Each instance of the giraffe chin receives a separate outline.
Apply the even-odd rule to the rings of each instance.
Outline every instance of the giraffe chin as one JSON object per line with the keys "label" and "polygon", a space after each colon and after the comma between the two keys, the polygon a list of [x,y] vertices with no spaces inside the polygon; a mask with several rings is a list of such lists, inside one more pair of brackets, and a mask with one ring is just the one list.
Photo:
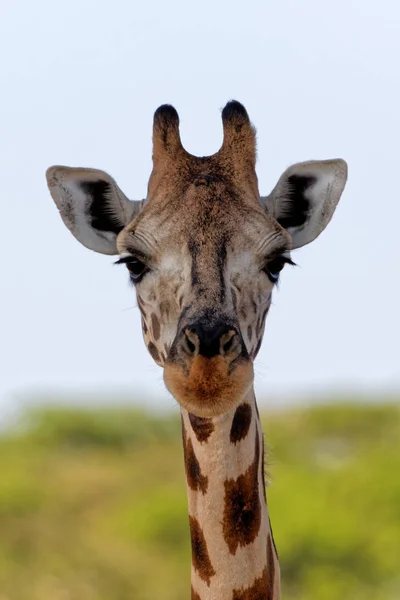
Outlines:
{"label": "giraffe chin", "polygon": [[186,369],[181,365],[171,362],[166,364],[164,370],[164,381],[168,390],[185,409],[199,417],[213,417],[221,415],[232,409],[242,401],[249,391],[253,383],[254,376],[252,360],[242,358],[238,359],[233,367],[221,356],[209,358],[199,355],[191,362],[188,375]]}

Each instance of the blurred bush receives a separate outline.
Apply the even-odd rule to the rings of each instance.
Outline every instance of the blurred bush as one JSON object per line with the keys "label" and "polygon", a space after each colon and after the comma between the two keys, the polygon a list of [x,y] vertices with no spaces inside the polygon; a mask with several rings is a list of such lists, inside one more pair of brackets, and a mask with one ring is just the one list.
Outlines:
{"label": "blurred bush", "polygon": [[[190,557],[185,485],[179,416],[157,417],[138,410],[117,409],[79,410],[41,408],[27,413],[17,427],[2,433],[0,444],[0,600],[185,600],[189,597]],[[268,471],[274,475],[268,491],[269,506],[282,569],[283,597],[293,600],[399,600],[400,593],[400,409],[394,404],[359,405],[349,402],[263,415],[264,428],[270,449]]]}

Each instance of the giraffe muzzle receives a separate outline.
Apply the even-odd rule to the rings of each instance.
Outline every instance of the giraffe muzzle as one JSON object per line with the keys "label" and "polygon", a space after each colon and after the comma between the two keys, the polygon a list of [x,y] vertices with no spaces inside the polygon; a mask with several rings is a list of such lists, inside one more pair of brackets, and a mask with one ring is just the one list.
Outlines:
{"label": "giraffe muzzle", "polygon": [[164,370],[164,380],[168,389],[182,406],[194,414],[205,417],[221,414],[231,409],[243,399],[253,381],[253,367],[252,362],[248,355],[240,334],[236,328],[230,324],[222,323],[211,326],[206,323],[199,321],[183,327],[174,344],[174,348],[167,361]]}

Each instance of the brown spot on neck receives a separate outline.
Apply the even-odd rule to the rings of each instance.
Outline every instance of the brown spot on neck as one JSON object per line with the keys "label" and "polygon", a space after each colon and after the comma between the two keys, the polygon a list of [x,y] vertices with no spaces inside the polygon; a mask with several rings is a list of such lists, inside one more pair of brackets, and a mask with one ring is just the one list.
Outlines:
{"label": "brown spot on neck", "polygon": [[272,588],[270,584],[268,572],[266,567],[263,572],[260,578],[256,579],[251,587],[244,589],[238,590],[234,590],[233,593],[232,600],[273,600],[273,581],[272,584]]}
{"label": "brown spot on neck", "polygon": [[201,443],[207,441],[209,437],[214,430],[214,425],[211,419],[203,417],[199,417],[191,413],[188,413],[189,419],[193,430],[196,436],[197,440]]}
{"label": "brown spot on neck", "polygon": [[209,587],[211,578],[216,574],[210,560],[206,541],[202,530],[197,520],[193,517],[189,516],[189,521],[191,538],[192,552],[192,562],[193,566],[198,573],[201,579],[206,582]]}
{"label": "brown spot on neck", "polygon": [[190,488],[194,491],[201,491],[203,495],[206,493],[208,486],[208,477],[204,476],[201,471],[201,468],[194,451],[192,441],[187,437],[185,427],[182,420],[184,459],[187,482]]}
{"label": "brown spot on neck", "polygon": [[275,565],[271,537],[272,536],[268,535],[267,542],[267,564],[260,578],[256,579],[253,584],[253,585],[248,588],[239,590],[234,590],[233,593],[232,600],[274,600],[275,570]]}
{"label": "brown spot on neck", "polygon": [[200,596],[194,591],[193,586],[191,588],[191,600],[201,600]]}
{"label": "brown spot on neck", "polygon": [[251,406],[247,403],[242,403],[236,410],[232,423],[230,434],[230,439],[231,443],[235,444],[240,441],[244,439],[247,435],[249,431],[250,426],[252,417],[252,411]]}
{"label": "brown spot on neck", "polygon": [[245,546],[253,542],[257,536],[261,525],[261,505],[259,495],[258,476],[260,455],[260,451],[258,429],[256,429],[255,450],[255,457],[253,462],[244,474],[235,479],[227,479],[224,484],[225,488],[225,504],[223,518],[223,535],[231,554],[235,554],[237,550],[238,546]]}

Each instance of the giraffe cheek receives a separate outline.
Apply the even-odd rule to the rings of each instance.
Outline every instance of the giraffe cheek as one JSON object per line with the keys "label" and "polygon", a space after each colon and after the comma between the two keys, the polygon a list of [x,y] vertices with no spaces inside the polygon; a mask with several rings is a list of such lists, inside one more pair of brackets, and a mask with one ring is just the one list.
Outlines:
{"label": "giraffe cheek", "polygon": [[151,320],[152,334],[155,341],[157,341],[160,339],[161,331],[161,326],[160,321],[157,316],[153,312],[151,315]]}
{"label": "giraffe cheek", "polygon": [[163,366],[163,361],[161,353],[160,353],[155,344],[151,341],[147,344],[147,346],[148,350],[153,359],[159,366]]}

